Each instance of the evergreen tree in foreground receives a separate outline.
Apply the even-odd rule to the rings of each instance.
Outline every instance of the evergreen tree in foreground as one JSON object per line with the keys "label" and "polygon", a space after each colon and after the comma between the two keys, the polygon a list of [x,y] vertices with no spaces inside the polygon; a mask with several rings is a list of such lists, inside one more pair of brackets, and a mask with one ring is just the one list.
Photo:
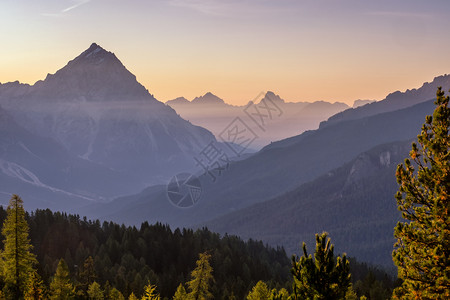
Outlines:
{"label": "evergreen tree in foreground", "polygon": [[29,228],[25,218],[25,212],[23,206],[23,202],[18,195],[13,195],[9,203],[7,210],[7,217],[3,224],[2,233],[4,240],[4,249],[1,253],[0,259],[1,273],[4,279],[5,284],[4,291],[4,296],[8,299],[23,299],[24,295],[28,289],[29,283],[35,271],[34,266],[37,262],[35,255],[31,253],[32,247],[28,236],[29,232]]}
{"label": "evergreen tree in foreground", "polygon": [[334,253],[334,247],[331,243],[329,237],[327,240],[327,232],[320,234],[316,234],[316,249],[314,254],[314,258],[310,255],[308,256],[305,243],[303,243],[303,256],[299,259],[293,256],[292,261],[293,266],[292,273],[294,278],[293,289],[293,299],[324,299],[328,300],[339,299],[344,299],[347,292],[350,286],[350,281],[351,277],[349,269],[349,263],[345,254],[335,260]]}
{"label": "evergreen tree in foreground", "polygon": [[180,284],[177,289],[173,297],[173,300],[185,300],[187,298],[187,294],[185,289],[183,285],[181,284]]}
{"label": "evergreen tree in foreground", "polygon": [[[25,292],[25,299],[30,300],[34,300],[45,299],[45,287],[43,282],[39,275],[38,276],[37,272],[33,272],[31,275],[30,279],[28,282],[27,288]],[[1,296],[0,299],[2,299]]]}
{"label": "evergreen tree in foreground", "polygon": [[133,294],[135,293],[131,293],[128,298],[128,300],[138,300],[138,298]]}
{"label": "evergreen tree in foreground", "polygon": [[64,260],[65,259],[61,259],[58,264],[55,275],[50,285],[50,299],[59,300],[74,299],[75,295],[75,289],[73,285],[70,280],[68,267]]}
{"label": "evergreen tree in foreground", "polygon": [[104,298],[104,294],[102,290],[100,285],[96,282],[95,281],[89,285],[87,292],[89,299],[96,300],[103,300]]}
{"label": "evergreen tree in foreground", "polygon": [[156,288],[157,288],[156,285],[153,285],[149,282],[144,288],[144,294],[141,299],[142,300],[160,300],[160,295],[157,293]]}
{"label": "evergreen tree in foreground", "polygon": [[272,295],[272,294],[267,285],[262,281],[258,281],[257,283],[252,289],[248,295],[246,299],[249,300],[270,300]]}
{"label": "evergreen tree in foreground", "polygon": [[397,180],[400,186],[396,196],[398,207],[406,221],[397,223],[394,235],[397,239],[393,253],[394,262],[398,267],[398,276],[404,280],[403,285],[395,290],[395,296],[402,299],[450,299],[450,218],[449,214],[450,204],[450,138],[449,133],[450,119],[449,96],[445,97],[440,87],[437,92],[436,108],[432,116],[427,116],[418,139],[419,146],[414,142],[410,154],[410,159],[406,159],[404,164],[399,165],[396,172]]}
{"label": "evergreen tree in foreground", "polygon": [[115,288],[112,288],[109,293],[109,298],[107,299],[116,300],[125,300],[124,296],[123,295],[120,291]]}
{"label": "evergreen tree in foreground", "polygon": [[213,298],[209,285],[214,279],[212,274],[213,270],[209,262],[211,255],[204,253],[200,253],[199,258],[196,263],[197,267],[192,271],[191,276],[192,280],[188,282],[188,285],[190,292],[188,295],[188,299],[197,300],[204,300]]}

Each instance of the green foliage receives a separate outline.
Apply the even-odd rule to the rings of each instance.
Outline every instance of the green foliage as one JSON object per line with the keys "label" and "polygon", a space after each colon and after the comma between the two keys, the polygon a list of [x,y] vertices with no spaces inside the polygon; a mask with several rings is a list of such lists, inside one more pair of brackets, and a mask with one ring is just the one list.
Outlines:
{"label": "green foliage", "polygon": [[144,290],[144,294],[141,299],[142,300],[160,300],[160,296],[158,292],[157,294],[156,287],[157,289],[156,285],[152,285],[150,282],[145,286]]}
{"label": "green foliage", "polygon": [[189,299],[198,300],[204,300],[214,298],[210,290],[210,283],[214,281],[213,274],[212,276],[213,269],[210,265],[209,261],[212,256],[206,253],[199,253],[199,258],[196,263],[197,267],[191,272],[191,280],[187,283],[190,291],[188,295]]}
{"label": "green foliage", "polygon": [[1,252],[0,259],[1,274],[5,283],[4,292],[4,297],[14,299],[22,299],[28,288],[29,283],[35,271],[34,266],[37,262],[35,255],[31,252],[32,248],[29,237],[29,227],[26,221],[24,208],[22,199],[17,195],[13,195],[9,203],[7,210],[7,217],[3,224],[2,233],[4,240],[4,250]]}
{"label": "green foliage", "polygon": [[[220,236],[205,229],[194,230],[188,229],[177,229],[173,231],[166,225],[158,224],[150,225],[146,222],[139,227],[119,225],[111,222],[90,221],[85,218],[58,212],[54,213],[49,210],[37,210],[27,217],[30,228],[30,237],[40,265],[39,272],[45,283],[50,283],[60,258],[64,258],[72,275],[78,294],[86,296],[87,287],[81,275],[85,269],[84,264],[90,255],[93,260],[93,268],[96,276],[94,280],[106,288],[106,282],[120,291],[127,297],[132,292],[136,295],[141,295],[148,280],[156,284],[161,297],[172,297],[180,283],[186,283],[200,253],[207,251],[211,254],[210,266],[214,269],[215,284],[210,291],[216,299],[221,299],[225,291],[227,295],[234,294],[237,299],[243,299],[251,288],[253,283],[259,280],[272,281],[277,284],[283,284],[289,280],[289,261],[283,248],[272,249],[259,241],[252,240],[245,242],[234,236]],[[6,212],[0,206],[0,224],[6,219]]]}
{"label": "green foliage", "polygon": [[[38,210],[26,217],[30,230],[30,237],[39,261],[39,273],[45,283],[50,284],[48,299],[87,299],[88,285],[84,290],[83,283],[97,281],[103,288],[104,300],[125,298],[138,299],[133,295],[142,295],[145,284],[149,281],[157,284],[162,299],[169,299],[179,287],[180,299],[187,299],[186,290],[182,291],[186,278],[191,271],[198,268],[199,254],[206,251],[211,254],[207,261],[214,272],[214,284],[208,283],[209,291],[215,299],[244,299],[255,283],[261,280],[278,289],[290,286],[289,263],[283,248],[272,249],[266,246],[262,242],[250,240],[246,243],[234,236],[221,237],[205,229],[194,231],[187,229],[171,231],[169,227],[164,225],[143,223],[139,229],[107,222],[89,221],[78,216],[44,210]],[[354,287],[358,295],[373,296],[380,285],[376,282],[384,282],[384,273],[362,267],[365,265],[354,262],[351,266],[355,280],[362,280],[363,284]],[[286,299],[288,291],[271,289],[271,299]],[[0,205],[0,223],[6,220],[7,213]],[[377,278],[366,282],[364,278],[372,270]],[[385,293],[389,294],[389,285],[382,285]],[[56,264],[58,270],[54,273]],[[67,260],[70,264],[62,263]]]}
{"label": "green foliage", "polygon": [[52,281],[50,285],[50,299],[59,300],[74,299],[75,295],[75,289],[73,285],[70,280],[70,277],[68,267],[64,260],[65,259],[60,259],[54,276]]}
{"label": "green foliage", "polygon": [[288,300],[289,298],[289,292],[285,289],[283,288],[279,291],[275,290],[277,289],[272,289],[271,294],[270,300]]}
{"label": "green foliage", "polygon": [[[41,278],[40,277],[37,273],[38,272],[33,272],[30,277],[30,279],[27,284],[27,288],[25,294],[25,299],[30,300],[31,300],[45,299],[45,287]],[[1,296],[0,299],[2,299]]]}
{"label": "green foliage", "polygon": [[[345,300],[358,300],[358,297],[356,293],[353,289],[353,287],[351,284],[347,291],[345,296]],[[390,299],[388,298],[390,297],[386,298],[384,299]]]}
{"label": "green foliage", "polygon": [[81,288],[85,291],[87,291],[88,287],[94,282],[95,282],[97,278],[94,265],[94,261],[92,257],[93,256],[90,256],[84,261],[82,270],[80,271],[79,276],[81,284]]}
{"label": "green foliage", "polygon": [[109,297],[108,298],[112,300],[125,300],[124,296],[123,295],[120,291],[115,288],[112,288],[109,293]]}
{"label": "green foliage", "polygon": [[100,285],[96,282],[95,281],[89,285],[87,292],[89,299],[96,300],[102,300],[104,299],[104,295]]}
{"label": "green foliage", "polygon": [[349,268],[349,263],[344,253],[342,257],[338,257],[336,262],[333,252],[334,248],[329,238],[327,240],[327,232],[320,234],[316,234],[316,249],[314,254],[314,258],[310,255],[308,256],[305,243],[303,243],[303,256],[299,259],[293,256],[292,261],[293,266],[292,271],[294,278],[293,290],[295,299],[325,299],[329,300],[336,299],[343,299],[350,285],[351,279]]}
{"label": "green foliage", "polygon": [[449,215],[450,201],[450,138],[449,134],[450,118],[449,97],[439,88],[437,92],[436,106],[433,116],[427,116],[418,139],[418,145],[413,142],[410,158],[405,160],[404,164],[399,165],[396,172],[397,180],[400,186],[396,196],[398,207],[405,221],[397,224],[394,235],[397,239],[393,253],[394,262],[398,267],[399,277],[404,280],[402,286],[395,290],[395,296],[402,299],[450,299],[450,219]]}
{"label": "green foliage", "polygon": [[267,300],[271,299],[272,294],[268,287],[267,286],[263,281],[258,281],[256,285],[255,285],[247,296],[246,300]]}
{"label": "green foliage", "polygon": [[187,293],[183,285],[184,284],[180,284],[177,289],[173,297],[173,300],[185,300],[187,297]]}
{"label": "green foliage", "polygon": [[135,293],[131,293],[128,298],[128,300],[138,300],[138,298],[133,294]]}

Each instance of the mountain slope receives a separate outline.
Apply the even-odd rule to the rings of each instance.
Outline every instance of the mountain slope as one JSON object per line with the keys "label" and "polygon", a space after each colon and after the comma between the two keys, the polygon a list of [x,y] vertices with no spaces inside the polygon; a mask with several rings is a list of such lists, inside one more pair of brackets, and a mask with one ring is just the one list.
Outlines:
{"label": "mountain slope", "polygon": [[[52,207],[56,209],[63,209],[70,210],[96,200],[102,200],[101,197],[113,197],[118,192],[113,183],[120,180],[120,175],[109,169],[88,161],[83,160],[72,155],[63,147],[52,139],[40,137],[29,132],[16,123],[12,117],[0,107],[0,203],[6,206],[12,193],[18,193],[27,198],[27,208],[32,209],[39,207]],[[102,178],[101,182],[96,182],[95,178]]]}
{"label": "mountain slope", "polygon": [[339,168],[331,171],[311,182],[303,184],[292,191],[267,201],[224,216],[205,224],[209,228],[220,233],[236,234],[246,238],[257,238],[273,245],[283,245],[289,253],[297,252],[303,240],[307,242],[313,248],[314,234],[324,231],[329,232],[338,252],[345,252],[363,261],[392,266],[391,254],[394,242],[393,229],[401,214],[397,210],[394,195],[398,188],[395,177],[396,166],[407,156],[410,149],[411,140],[378,146],[359,155],[350,162]]}
{"label": "mountain slope", "polygon": [[332,116],[328,120],[321,123],[321,127],[332,125],[338,122],[352,120],[386,112],[392,111],[409,107],[435,97],[437,88],[441,86],[445,92],[450,89],[450,75],[445,74],[434,78],[433,82],[425,82],[420,88],[416,89],[407,90],[404,92],[397,91],[388,95],[384,100],[368,104],[361,107],[352,108]]}
{"label": "mountain slope", "polygon": [[[292,136],[297,135],[305,131],[318,128],[320,122],[335,114],[348,108],[346,104],[337,102],[331,103],[323,101],[310,102],[287,102],[273,92],[269,91],[262,97],[254,100],[243,106],[235,106],[227,104],[220,98],[211,93],[207,93],[190,101],[182,97],[165,102],[172,107],[184,118],[194,123],[210,130],[214,133],[216,137],[220,137],[223,132],[237,116],[259,137],[250,146],[258,149],[272,142]],[[264,125],[262,126],[257,122],[261,122],[260,116],[263,116]]]}
{"label": "mountain slope", "polygon": [[116,199],[110,206],[124,205],[125,210],[105,210],[100,207],[92,208],[88,207],[85,212],[110,218],[122,222],[135,224],[143,220],[156,220],[169,223],[173,226],[193,226],[232,212],[241,210],[254,204],[266,201],[293,189],[351,161],[358,155],[378,145],[416,137],[427,114],[431,114],[434,108],[433,101],[428,101],[405,109],[340,123],[294,137],[288,140],[273,143],[251,157],[241,161],[232,163],[219,175],[218,171],[212,171],[218,179],[213,182],[209,173],[205,173],[200,169],[198,174],[201,181],[202,195],[196,206],[186,209],[181,209],[169,204],[165,186],[153,187],[138,194]]}
{"label": "mountain slope", "polygon": [[24,128],[35,135],[53,139],[72,155],[86,161],[101,165],[112,170],[121,175],[121,179],[115,184],[114,190],[120,190],[116,195],[126,194],[143,188],[148,185],[163,182],[178,172],[195,168],[193,157],[211,142],[216,142],[215,137],[206,129],[193,125],[178,116],[173,109],[156,100],[123,65],[117,57],[94,43],[85,51],[53,75],[48,75],[46,79],[31,86],[18,83],[9,83],[0,85],[0,105]]}

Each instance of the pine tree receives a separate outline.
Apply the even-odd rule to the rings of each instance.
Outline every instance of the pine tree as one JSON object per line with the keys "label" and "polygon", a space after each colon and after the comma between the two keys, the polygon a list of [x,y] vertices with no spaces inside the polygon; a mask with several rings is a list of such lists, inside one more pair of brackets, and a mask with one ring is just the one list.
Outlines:
{"label": "pine tree", "polygon": [[97,278],[95,270],[94,261],[91,255],[84,261],[82,270],[79,274],[80,281],[82,284],[81,283],[81,288],[86,292],[88,288]]}
{"label": "pine tree", "polygon": [[131,293],[128,298],[128,300],[138,300],[138,298],[133,294],[135,293]]}
{"label": "pine tree", "polygon": [[289,298],[289,294],[287,290],[283,288],[279,291],[275,290],[277,289],[272,289],[270,298],[268,299],[273,300],[288,300]]}
{"label": "pine tree", "polygon": [[173,300],[185,300],[187,297],[187,293],[183,285],[181,284],[180,284],[177,289],[173,297]]}
{"label": "pine tree", "polygon": [[308,256],[305,243],[303,243],[303,256],[299,259],[293,256],[292,261],[293,266],[292,271],[294,279],[293,289],[294,291],[294,299],[325,299],[329,300],[338,299],[343,299],[350,285],[350,281],[349,262],[344,254],[336,260],[333,253],[334,247],[328,237],[326,232],[321,234],[316,234],[316,249],[314,254],[314,258],[310,255]]}
{"label": "pine tree", "polygon": [[112,288],[109,293],[109,299],[114,300],[123,300],[125,299],[123,295],[120,291],[115,288]]}
{"label": "pine tree", "polygon": [[56,270],[55,275],[50,285],[50,299],[58,300],[69,299],[73,299],[75,294],[75,289],[73,285],[70,280],[68,267],[64,260],[65,259],[60,259]]}
{"label": "pine tree", "polygon": [[36,273],[38,272],[33,272],[31,275],[30,279],[27,284],[27,288],[25,294],[25,299],[30,300],[46,299],[45,298],[45,287],[42,280],[38,274]]}
{"label": "pine tree", "polygon": [[97,282],[94,281],[94,282],[89,285],[87,292],[89,299],[96,300],[103,300],[104,297],[103,292],[100,286]]}
{"label": "pine tree", "polygon": [[396,174],[398,182],[400,186],[396,196],[397,203],[405,222],[400,222],[396,225],[394,235],[397,239],[393,253],[393,259],[398,268],[398,276],[404,280],[402,286],[396,289],[394,293],[396,297],[403,299],[450,299],[450,218],[449,214],[450,204],[450,138],[449,134],[450,118],[449,97],[439,88],[437,92],[436,107],[432,116],[427,116],[418,139],[418,145],[413,142],[410,158],[398,166]]}
{"label": "pine tree", "polygon": [[13,195],[9,203],[7,210],[7,216],[4,222],[2,230],[2,234],[4,238],[4,249],[1,253],[0,261],[1,271],[5,282],[4,293],[6,298],[19,299],[23,299],[29,281],[32,275],[35,271],[34,266],[37,262],[35,255],[31,252],[32,248],[29,238],[29,227],[25,219],[25,213],[22,199],[17,195]]}
{"label": "pine tree", "polygon": [[263,281],[258,281],[256,285],[255,285],[247,296],[246,300],[269,300],[272,294],[268,287],[267,286]]}
{"label": "pine tree", "polygon": [[190,292],[188,295],[188,299],[198,300],[202,300],[214,298],[210,291],[210,287],[209,285],[214,279],[212,274],[213,270],[209,263],[211,255],[204,253],[200,253],[199,258],[196,263],[197,267],[192,271],[191,276],[192,279],[188,282],[188,285]]}
{"label": "pine tree", "polygon": [[156,288],[157,288],[156,285],[153,285],[149,282],[144,288],[144,294],[141,299],[142,300],[160,300],[160,295],[157,293]]}

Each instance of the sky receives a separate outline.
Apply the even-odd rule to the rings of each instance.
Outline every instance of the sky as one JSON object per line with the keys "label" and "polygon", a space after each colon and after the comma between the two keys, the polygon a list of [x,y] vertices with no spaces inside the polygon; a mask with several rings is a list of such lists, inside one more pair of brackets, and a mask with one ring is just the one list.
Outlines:
{"label": "sky", "polygon": [[270,90],[290,102],[323,100],[351,103],[357,99],[382,99],[390,92],[420,87],[424,81],[432,81],[435,76],[450,73],[450,0],[418,0],[376,1],[350,0],[178,0],[1,0],[0,5],[0,82],[18,81],[32,84],[61,68],[95,42],[107,50],[115,53],[122,62],[159,101],[165,101],[182,96],[191,99],[210,91],[231,104],[242,105],[255,98],[262,92]]}

